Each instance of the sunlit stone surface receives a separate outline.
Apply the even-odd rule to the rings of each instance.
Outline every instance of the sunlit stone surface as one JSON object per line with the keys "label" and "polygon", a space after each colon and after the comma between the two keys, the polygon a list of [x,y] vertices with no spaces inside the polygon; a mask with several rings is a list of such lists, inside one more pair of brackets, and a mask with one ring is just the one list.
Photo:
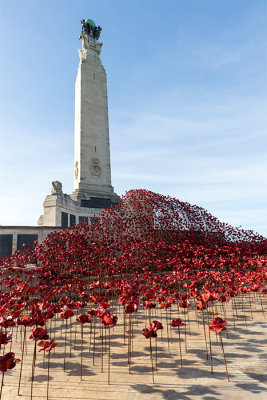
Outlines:
{"label": "sunlit stone surface", "polygon": [[102,43],[98,42],[101,30],[92,20],[83,20],[81,36],[82,48],[78,52],[80,59],[75,87],[75,138],[74,161],[74,190],[71,196],[63,193],[61,181],[53,181],[51,194],[47,196],[44,202],[44,214],[39,218],[38,226],[60,226],[65,227],[82,222],[90,223],[90,219],[98,214],[101,209],[110,207],[118,203],[118,197],[114,192],[111,182],[110,149],[109,140],[108,106],[106,73],[100,58]]}

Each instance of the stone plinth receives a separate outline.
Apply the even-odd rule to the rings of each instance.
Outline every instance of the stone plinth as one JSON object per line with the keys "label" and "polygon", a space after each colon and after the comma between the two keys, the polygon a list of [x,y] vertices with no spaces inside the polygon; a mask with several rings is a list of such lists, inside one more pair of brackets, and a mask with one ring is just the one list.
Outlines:
{"label": "stone plinth", "polygon": [[39,218],[38,225],[41,226],[49,226],[62,227],[64,228],[72,226],[76,224],[85,222],[90,224],[90,220],[97,217],[97,214],[102,210],[106,208],[112,207],[118,204],[118,199],[116,195],[110,196],[109,198],[103,197],[97,197],[98,193],[94,196],[86,196],[81,194],[80,198],[78,197],[77,201],[72,199],[70,195],[65,194],[61,191],[53,193],[47,196],[44,202],[44,214]]}

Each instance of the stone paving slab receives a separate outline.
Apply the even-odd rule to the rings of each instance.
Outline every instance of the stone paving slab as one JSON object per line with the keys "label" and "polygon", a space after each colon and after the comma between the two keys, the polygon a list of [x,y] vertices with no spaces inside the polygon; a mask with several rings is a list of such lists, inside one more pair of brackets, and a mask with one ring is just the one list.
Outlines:
{"label": "stone paving slab", "polygon": [[[233,400],[265,400],[267,396],[267,320],[261,309],[261,304],[257,303],[251,315],[250,303],[242,306],[236,302],[238,318],[233,319],[231,305],[228,303],[224,311],[217,307],[218,315],[224,318],[225,311],[228,323],[227,335],[223,331],[223,339],[230,379],[228,383],[226,376],[222,350],[214,332],[211,331],[213,359],[213,375],[210,371],[210,360],[207,360],[203,326],[200,317],[197,324],[195,310],[189,312],[190,319],[186,337],[187,349],[186,353],[184,330],[181,337],[183,369],[180,365],[178,333],[176,329],[169,328],[169,335],[166,328],[166,314],[161,312],[152,319],[162,320],[164,330],[159,333],[157,341],[157,371],[154,375],[155,383],[152,382],[151,363],[149,341],[141,333],[143,328],[148,325],[147,316],[138,311],[138,320],[133,323],[133,346],[129,373],[128,357],[127,326],[125,343],[122,311],[116,313],[119,318],[117,326],[111,329],[111,383],[108,385],[108,335],[103,335],[103,362],[102,358],[102,342],[100,324],[96,327],[94,359],[93,358],[93,336],[91,332],[91,346],[90,343],[90,325],[84,326],[83,355],[83,376],[81,381],[80,373],[81,334],[73,316],[71,324],[71,338],[69,324],[65,332],[65,326],[59,319],[49,327],[51,338],[55,336],[58,347],[51,353],[49,395],[49,400],[135,400],[139,399],[150,400],[218,400],[222,399]],[[30,394],[33,348],[33,342],[27,339],[27,355],[24,356],[20,396],[17,393],[20,368],[19,364],[5,375],[2,400],[30,400]],[[46,400],[47,374],[47,356],[43,362],[43,353],[37,353],[33,391],[33,400]],[[13,333],[14,338],[12,349],[17,357],[21,357],[20,349],[23,335]],[[153,362],[155,369],[156,355],[156,339],[152,339]],[[177,316],[177,310],[168,311],[168,323]],[[65,372],[63,369],[66,331],[67,356]],[[75,325],[76,327],[76,343],[75,340]],[[7,345],[6,353],[10,350]],[[28,328],[27,337],[30,333]]]}

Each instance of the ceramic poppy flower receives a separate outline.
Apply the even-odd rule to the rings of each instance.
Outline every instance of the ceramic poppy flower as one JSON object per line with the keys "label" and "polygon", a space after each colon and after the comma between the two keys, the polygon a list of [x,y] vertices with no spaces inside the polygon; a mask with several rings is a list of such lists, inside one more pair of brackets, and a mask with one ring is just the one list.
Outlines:
{"label": "ceramic poppy flower", "polygon": [[39,351],[39,352],[42,351],[46,351],[46,352],[50,351],[57,346],[57,342],[56,344],[53,338],[51,341],[46,341],[42,340],[42,341],[38,343],[38,346],[42,347]]}
{"label": "ceramic poppy flower", "polygon": [[110,311],[107,309],[106,309],[103,311],[102,312],[98,309],[96,312],[96,316],[100,319],[103,319],[104,316],[110,316]]}
{"label": "ceramic poppy flower", "polygon": [[190,291],[190,296],[193,297],[198,297],[200,294],[199,290],[196,289],[198,288],[193,287],[195,288],[191,288]]}
{"label": "ceramic poppy flower", "polygon": [[222,295],[218,297],[218,300],[221,302],[225,302],[229,301],[229,297],[226,295]]}
{"label": "ceramic poppy flower", "polygon": [[53,318],[55,315],[54,311],[52,309],[48,309],[45,313],[44,311],[44,317],[47,319],[45,320]]}
{"label": "ceramic poppy flower", "polygon": [[230,297],[234,297],[238,295],[238,290],[237,292],[236,288],[232,288],[228,293]]}
{"label": "ceramic poppy flower", "polygon": [[96,316],[97,314],[97,310],[93,309],[88,309],[87,314],[88,312],[88,315],[92,316]]}
{"label": "ceramic poppy flower", "polygon": [[4,332],[0,331],[0,345],[5,345],[11,341],[12,337],[12,332],[6,333],[2,333]]}
{"label": "ceramic poppy flower", "polygon": [[104,308],[105,309],[110,308],[110,304],[108,303],[100,303],[99,306],[99,308]]}
{"label": "ceramic poppy flower", "polygon": [[163,325],[158,321],[152,321],[152,322],[149,326],[149,328],[155,330],[153,331],[161,330],[163,329]]}
{"label": "ceramic poppy flower", "polygon": [[157,335],[156,331],[155,331],[152,329],[144,328],[142,331],[142,335],[144,335],[146,339],[153,337],[157,337]]}
{"label": "ceramic poppy flower", "polygon": [[11,352],[8,353],[7,352],[4,356],[0,356],[0,372],[1,370],[3,374],[4,373],[9,369],[13,369],[20,360],[15,358],[15,353]]}
{"label": "ceramic poppy flower", "polygon": [[191,304],[186,300],[182,300],[179,302],[179,306],[182,308],[187,308],[191,307]]}
{"label": "ceramic poppy flower", "polygon": [[90,316],[87,314],[80,314],[76,319],[76,321],[83,324],[86,323],[90,323],[91,321]]}
{"label": "ceramic poppy flower", "polygon": [[207,309],[208,305],[208,303],[203,300],[200,300],[196,302],[196,304],[195,309],[198,310],[203,310]]}
{"label": "ceramic poppy flower", "polygon": [[31,327],[32,326],[35,324],[33,319],[28,317],[29,316],[23,316],[23,318],[22,319],[18,318],[17,321],[17,325],[22,325]]}
{"label": "ceramic poppy flower", "polygon": [[61,316],[62,319],[67,319],[73,316],[74,316],[74,312],[71,310],[66,310],[62,312],[60,316]]}
{"label": "ceramic poppy flower", "polygon": [[102,298],[101,296],[95,295],[91,295],[90,297],[89,295],[89,300],[96,304],[100,302]]}
{"label": "ceramic poppy flower", "polygon": [[7,308],[5,307],[0,306],[0,316],[4,316],[7,311]]}
{"label": "ceramic poppy flower", "polygon": [[170,308],[172,303],[167,301],[165,302],[161,302],[159,303],[160,307],[165,309]]}
{"label": "ceramic poppy flower", "polygon": [[37,314],[33,319],[36,326],[38,325],[40,326],[44,326],[46,324],[46,320],[44,316],[39,314]]}
{"label": "ceramic poppy flower", "polygon": [[37,341],[38,340],[47,340],[49,337],[48,333],[46,328],[37,328],[35,329],[31,329],[31,333],[32,332],[29,338],[30,339]]}
{"label": "ceramic poppy flower", "polygon": [[102,325],[106,326],[113,327],[116,325],[118,319],[116,315],[113,315],[112,317],[109,315],[104,315],[102,319]]}
{"label": "ceramic poppy flower", "polygon": [[157,308],[156,307],[156,303],[152,301],[144,301],[143,303],[143,307],[149,309]]}
{"label": "ceramic poppy flower", "polygon": [[162,324],[158,321],[152,321],[154,322],[150,323],[149,328],[144,328],[142,331],[142,333],[146,338],[157,337],[157,330],[163,329],[163,328]]}
{"label": "ceramic poppy flower", "polygon": [[228,323],[219,317],[216,317],[211,323],[209,327],[210,332],[211,331],[215,331],[219,333],[220,333],[226,329],[225,325]]}
{"label": "ceramic poppy flower", "polygon": [[204,302],[208,302],[208,301],[212,300],[212,297],[210,292],[204,292],[206,293],[202,294],[202,299]]}
{"label": "ceramic poppy flower", "polygon": [[3,317],[0,317],[0,326],[1,326],[6,329],[7,328],[13,326],[17,325],[16,324],[12,317],[13,316],[8,316],[7,318]]}
{"label": "ceramic poppy flower", "polygon": [[171,326],[174,327],[179,327],[183,325],[184,325],[183,320],[179,318],[175,319],[173,319],[171,323]]}
{"label": "ceramic poppy flower", "polygon": [[136,312],[138,311],[138,307],[137,303],[127,303],[129,304],[125,304],[125,310],[124,308],[125,313],[129,314],[130,313]]}

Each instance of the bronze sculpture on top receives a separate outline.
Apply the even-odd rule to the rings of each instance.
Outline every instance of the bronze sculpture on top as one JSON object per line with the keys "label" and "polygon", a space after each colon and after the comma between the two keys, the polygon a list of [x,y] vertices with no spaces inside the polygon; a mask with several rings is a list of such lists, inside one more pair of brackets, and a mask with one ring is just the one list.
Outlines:
{"label": "bronze sculpture on top", "polygon": [[93,20],[89,19],[84,19],[82,20],[81,21],[82,27],[82,31],[80,36],[79,39],[80,39],[86,35],[92,35],[93,38],[97,40],[99,39],[102,29],[99,25],[97,28]]}
{"label": "bronze sculpture on top", "polygon": [[83,19],[82,21],[81,19],[82,29],[81,33],[79,37],[82,43],[83,49],[84,50],[85,50],[89,49],[91,44],[91,47],[95,47],[98,54],[100,54],[101,50],[102,44],[97,42],[100,37],[100,32],[101,34],[102,29],[100,26],[96,26],[96,25],[93,20],[89,19]]}

